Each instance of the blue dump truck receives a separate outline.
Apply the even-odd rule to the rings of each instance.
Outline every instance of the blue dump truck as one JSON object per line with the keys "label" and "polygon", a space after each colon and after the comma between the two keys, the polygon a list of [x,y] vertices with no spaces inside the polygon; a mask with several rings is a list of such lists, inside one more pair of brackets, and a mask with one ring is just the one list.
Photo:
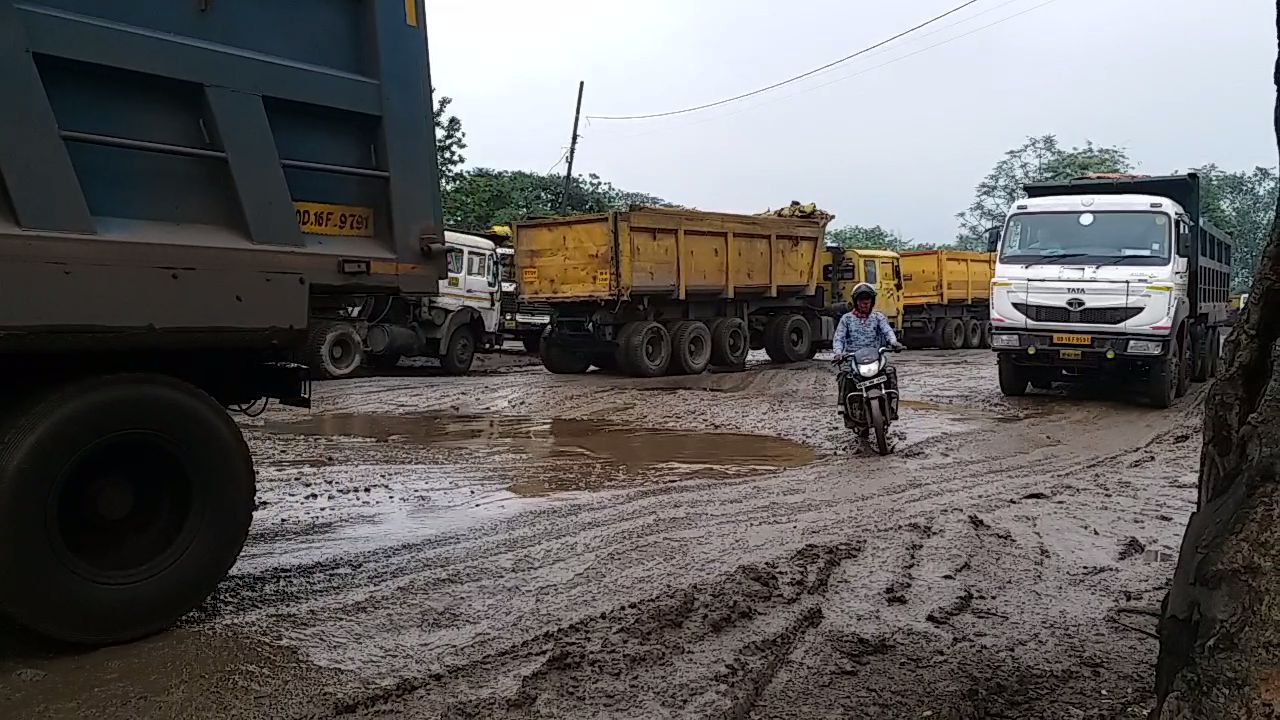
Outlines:
{"label": "blue dump truck", "polygon": [[309,405],[308,359],[318,343],[333,354],[359,349],[343,319],[373,298],[430,299],[447,275],[422,0],[183,1],[0,0],[0,436],[0,610],[13,620],[53,639],[94,644],[128,641],[164,629],[205,600],[236,560],[248,533],[255,502],[255,475],[248,447],[228,411],[255,413],[271,399],[300,408]]}

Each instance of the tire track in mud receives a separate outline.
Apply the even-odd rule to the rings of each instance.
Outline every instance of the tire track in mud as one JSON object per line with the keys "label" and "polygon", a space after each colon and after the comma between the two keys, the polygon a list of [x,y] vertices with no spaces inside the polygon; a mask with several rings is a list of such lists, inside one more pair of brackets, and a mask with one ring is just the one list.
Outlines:
{"label": "tire track in mud", "polygon": [[[395,706],[402,703],[435,716],[454,718],[518,718],[537,714],[606,715],[619,710],[593,688],[625,677],[631,698],[663,716],[679,710],[696,717],[745,718],[802,637],[823,622],[822,599],[837,568],[863,551],[858,542],[833,546],[807,545],[784,559],[759,565],[744,565],[718,579],[627,605],[584,619],[463,665],[350,699],[337,705],[327,717],[395,716]],[[496,694],[475,693],[476,688],[490,687],[496,664],[499,676],[515,680]]]}

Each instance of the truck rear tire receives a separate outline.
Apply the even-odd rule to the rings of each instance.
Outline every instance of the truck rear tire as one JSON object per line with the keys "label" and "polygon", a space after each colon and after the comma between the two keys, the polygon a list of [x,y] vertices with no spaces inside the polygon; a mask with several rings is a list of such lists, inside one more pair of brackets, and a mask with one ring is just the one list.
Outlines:
{"label": "truck rear tire", "polygon": [[464,326],[455,329],[451,335],[444,353],[440,360],[442,369],[449,375],[464,375],[468,373],[473,363],[476,350],[475,334],[470,327]]}
{"label": "truck rear tire", "polygon": [[966,331],[964,321],[957,319],[949,319],[942,321],[941,328],[940,347],[945,350],[952,350],[965,347]]}
{"label": "truck rear tire", "polygon": [[553,374],[579,374],[586,373],[590,366],[590,362],[587,358],[557,342],[548,334],[544,334],[540,341],[540,348],[539,353],[544,367]]}
{"label": "truck rear tire", "polygon": [[963,321],[965,338],[964,347],[970,349],[977,349],[982,347],[983,332],[982,325],[977,319],[970,318]]}
{"label": "truck rear tire", "polygon": [[739,367],[745,364],[749,350],[748,328],[745,322],[739,318],[718,318],[711,327],[712,345],[711,364],[720,367]]}
{"label": "truck rear tire", "polygon": [[349,376],[358,370],[363,362],[363,342],[352,323],[337,321],[317,321],[310,332],[306,353],[306,364],[310,367],[312,377],[319,379],[337,379]]}
{"label": "truck rear tire", "polygon": [[656,377],[665,374],[671,361],[672,349],[671,338],[662,324],[652,321],[637,321],[625,324],[619,339],[619,363],[624,372],[634,377]]}
{"label": "truck rear tire", "polygon": [[770,359],[777,363],[795,363],[808,359],[812,344],[812,329],[808,321],[801,315],[781,315],[771,319],[766,326],[765,337],[765,349]]}
{"label": "truck rear tire", "polygon": [[114,375],[79,382],[39,395],[0,429],[0,578],[0,607],[17,622],[50,638],[81,644],[108,644],[132,641],[163,630],[206,600],[234,563],[246,539],[254,507],[255,479],[251,456],[239,430],[223,408],[201,390],[175,379],[156,375]]}
{"label": "truck rear tire", "polygon": [[1221,359],[1221,351],[1222,347],[1219,329],[1215,327],[1210,332],[1209,362],[1210,360],[1209,375],[1210,378],[1217,378],[1219,367]]}
{"label": "truck rear tire", "polygon": [[1208,380],[1210,376],[1210,362],[1209,353],[1212,337],[1212,330],[1206,327],[1198,338],[1192,341],[1193,354],[1192,361],[1192,381],[1202,383]]}
{"label": "truck rear tire", "polygon": [[712,339],[710,331],[704,323],[697,321],[684,320],[673,323],[670,330],[671,342],[671,360],[668,370],[671,374],[696,375],[704,372],[710,362],[712,351]]}
{"label": "truck rear tire", "polygon": [[1025,369],[1019,366],[1009,359],[1001,356],[998,360],[999,383],[1002,394],[1007,397],[1020,397],[1026,395],[1029,382],[1029,375]]}

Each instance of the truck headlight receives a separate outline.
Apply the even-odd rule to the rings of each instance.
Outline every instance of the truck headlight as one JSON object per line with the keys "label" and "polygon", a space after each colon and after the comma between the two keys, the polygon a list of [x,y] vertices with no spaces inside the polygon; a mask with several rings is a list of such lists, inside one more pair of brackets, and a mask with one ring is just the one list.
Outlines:
{"label": "truck headlight", "polygon": [[1020,347],[1020,337],[1016,334],[1009,334],[993,334],[991,337],[991,345],[995,348],[1016,348]]}
{"label": "truck headlight", "polygon": [[1127,352],[1130,354],[1153,355],[1160,355],[1163,351],[1163,342],[1158,341],[1130,340],[1127,346]]}

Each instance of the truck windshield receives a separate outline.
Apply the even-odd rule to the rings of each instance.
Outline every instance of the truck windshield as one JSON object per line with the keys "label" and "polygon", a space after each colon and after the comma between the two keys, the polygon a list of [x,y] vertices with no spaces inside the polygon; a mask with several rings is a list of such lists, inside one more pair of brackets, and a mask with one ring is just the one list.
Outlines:
{"label": "truck windshield", "polygon": [[1158,266],[1166,264],[1170,256],[1171,224],[1167,215],[1151,212],[1083,212],[1079,213],[1037,213],[1019,214],[1011,217],[1005,234],[1000,258],[1002,262],[1033,264],[1060,262],[1054,258],[1071,257],[1074,264],[1116,264]]}

